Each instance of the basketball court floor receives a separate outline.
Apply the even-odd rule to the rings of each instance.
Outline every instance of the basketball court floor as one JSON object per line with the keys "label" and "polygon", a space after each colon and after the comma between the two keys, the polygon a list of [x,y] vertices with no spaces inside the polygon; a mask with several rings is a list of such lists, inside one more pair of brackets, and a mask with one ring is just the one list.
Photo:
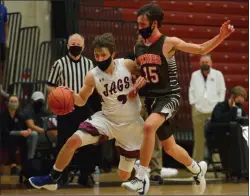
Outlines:
{"label": "basketball court floor", "polygon": [[[89,188],[84,188],[75,183],[62,187],[56,191],[52,192],[43,189],[41,190],[37,190],[32,188],[28,188],[24,186],[20,186],[18,183],[18,176],[12,176],[6,175],[1,177],[1,195],[50,195],[87,195],[135,195],[135,193],[128,191],[121,187],[121,183],[117,176],[115,171],[107,174],[101,174],[100,183],[99,187]],[[189,174],[185,171],[181,171],[178,176],[170,178],[165,179],[164,185],[151,185],[148,195],[197,195],[195,185],[192,184],[192,179]],[[207,173],[207,188],[204,195],[248,195],[249,189],[249,184],[244,182],[240,183],[229,183],[224,181],[222,175],[215,179],[213,173]]]}

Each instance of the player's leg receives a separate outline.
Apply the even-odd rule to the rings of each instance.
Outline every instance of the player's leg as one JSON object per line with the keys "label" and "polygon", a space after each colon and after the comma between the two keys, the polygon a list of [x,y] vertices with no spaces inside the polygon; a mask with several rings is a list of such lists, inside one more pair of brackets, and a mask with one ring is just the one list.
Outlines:
{"label": "player's leg", "polygon": [[57,189],[58,187],[57,182],[59,179],[63,171],[68,165],[70,163],[75,152],[79,147],[95,143],[99,142],[98,141],[100,136],[93,136],[85,131],[79,130],[69,138],[60,151],[58,155],[54,166],[50,174],[51,175],[46,176],[30,177],[29,180],[30,184],[35,188],[39,189],[44,188],[52,191]]}
{"label": "player's leg", "polygon": [[155,135],[157,130],[165,120],[165,116],[161,114],[155,113],[153,113],[149,115],[144,124],[144,129],[143,140],[142,145],[140,151],[140,165],[138,171],[135,178],[132,180],[128,182],[123,183],[122,186],[127,189],[133,191],[140,192],[144,194],[146,194],[146,190],[142,190],[145,188],[150,186],[148,181],[148,186],[144,186],[147,184],[146,179],[146,177],[149,171],[149,164],[153,153],[155,142]]}
{"label": "player's leg", "polygon": [[159,127],[168,119],[172,117],[177,110],[179,106],[179,103],[180,95],[178,94],[174,95],[171,96],[173,97],[168,97],[168,96],[151,100],[150,99],[146,100],[148,112],[151,113],[144,123],[144,136],[140,154],[140,164],[137,175],[136,175],[135,179],[129,182],[123,183],[123,187],[124,187],[130,190],[136,191],[136,192],[143,187],[145,180],[145,174],[147,173],[149,164],[151,159],[155,143],[155,134]]}
{"label": "player's leg", "polygon": [[70,163],[75,152],[79,147],[95,143],[97,143],[99,139],[99,136],[93,136],[88,133],[84,131],[78,131],[70,137],[60,151],[57,157],[56,161],[50,174],[50,175],[46,176],[30,177],[29,180],[30,184],[35,188],[39,189],[44,188],[52,191],[57,189],[57,182],[59,179],[63,171],[68,165]]}
{"label": "player's leg", "polygon": [[172,134],[170,137],[162,141],[163,149],[164,147],[165,152],[171,156],[176,160],[186,166],[192,173],[195,181],[198,186],[199,190],[199,194],[200,192],[201,194],[205,191],[206,185],[205,175],[207,170],[207,163],[204,161],[202,161],[198,163],[190,157],[187,151],[176,143],[174,138]]}
{"label": "player's leg", "polygon": [[120,160],[118,168],[118,174],[119,176],[122,181],[126,181],[132,177],[130,176],[134,177],[137,169],[135,163],[136,159],[134,158],[128,158],[124,156],[120,155]]}
{"label": "player's leg", "polygon": [[[174,125],[172,119],[175,115],[178,110],[178,104],[175,104],[176,100],[174,97],[173,98],[167,99],[163,101],[166,114],[166,120],[160,128],[158,129],[157,134],[162,144],[165,151],[165,152],[184,165],[194,174],[194,178],[196,182],[196,183],[200,185],[200,192],[204,192],[206,186],[205,184],[205,180],[204,176],[206,172],[207,168],[206,162],[200,162],[199,164],[190,157],[186,150],[177,144],[176,143],[173,135],[174,131]],[[167,113],[167,109],[169,106],[169,112],[171,108],[172,109],[170,114],[170,112]],[[160,111],[164,112],[164,108]],[[161,107],[162,104],[161,104],[157,107]]]}
{"label": "player's leg", "polygon": [[87,120],[79,125],[79,130],[74,133],[67,141],[60,151],[57,158],[54,166],[50,174],[51,175],[45,176],[33,177],[29,179],[29,180],[33,187],[40,189],[43,188],[50,190],[56,190],[57,188],[57,181],[60,177],[62,172],[65,168],[70,162],[76,150],[77,149],[82,146],[97,143],[100,139],[100,129],[106,129],[105,124],[102,117],[100,119],[100,117],[96,112],[91,118],[91,122]]}

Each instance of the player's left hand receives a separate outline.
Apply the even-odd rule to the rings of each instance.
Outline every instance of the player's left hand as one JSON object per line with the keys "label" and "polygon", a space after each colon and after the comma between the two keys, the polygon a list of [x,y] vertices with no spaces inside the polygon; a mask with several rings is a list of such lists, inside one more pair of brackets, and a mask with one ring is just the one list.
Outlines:
{"label": "player's left hand", "polygon": [[231,21],[229,20],[224,23],[222,25],[220,29],[220,36],[224,39],[226,39],[229,35],[235,31],[234,26],[230,24]]}
{"label": "player's left hand", "polygon": [[144,77],[140,76],[141,77],[138,77],[134,85],[134,86],[133,90],[130,91],[128,95],[129,100],[130,99],[134,99],[136,97],[137,93],[138,90],[143,87],[146,83],[146,81]]}
{"label": "player's left hand", "polygon": [[129,95],[127,95],[130,100],[134,99],[136,97],[137,93],[137,89],[135,87],[127,94]]}
{"label": "player's left hand", "polygon": [[137,89],[139,89],[143,87],[146,83],[146,79],[144,77],[140,76],[139,76],[136,81],[134,87]]}

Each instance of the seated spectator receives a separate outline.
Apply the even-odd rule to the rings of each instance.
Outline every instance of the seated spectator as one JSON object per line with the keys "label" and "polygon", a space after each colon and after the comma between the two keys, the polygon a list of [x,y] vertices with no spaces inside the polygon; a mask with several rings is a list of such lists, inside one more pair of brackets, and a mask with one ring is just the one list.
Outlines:
{"label": "seated spectator", "polygon": [[[43,93],[38,91],[37,91],[32,94],[31,98],[31,102],[24,108],[22,114],[24,118],[27,127],[32,130],[31,136],[32,136],[30,143],[29,151],[29,155],[28,159],[30,159],[34,158],[35,153],[37,145],[39,141],[42,142],[47,141],[45,135],[44,136],[45,131],[43,127],[43,117],[49,116],[50,112],[45,108],[45,98]],[[54,136],[52,140],[56,139],[54,138]]]}
{"label": "seated spectator", "polygon": [[22,161],[23,164],[27,159],[27,137],[31,134],[31,130],[29,129],[25,129],[25,125],[24,120],[21,115],[18,109],[19,107],[19,100],[17,96],[13,95],[9,97],[8,103],[8,107],[1,115],[1,128],[0,126],[3,145],[7,147],[8,147],[9,155],[9,161],[11,169],[11,175],[17,174],[18,173],[16,156],[16,151],[19,145],[20,148]]}
{"label": "seated spectator", "polygon": [[219,103],[216,105],[212,113],[211,122],[225,122],[236,121],[237,119],[241,117],[246,116],[246,114],[244,110],[241,106],[241,105],[245,100],[247,98],[247,94],[246,90],[243,87],[239,86],[235,86],[231,91],[230,97],[229,99]]}

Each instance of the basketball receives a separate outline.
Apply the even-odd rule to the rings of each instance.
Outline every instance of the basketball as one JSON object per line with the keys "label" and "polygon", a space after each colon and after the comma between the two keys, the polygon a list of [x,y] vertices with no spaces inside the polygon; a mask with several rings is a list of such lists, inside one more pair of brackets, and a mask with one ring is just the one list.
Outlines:
{"label": "basketball", "polygon": [[50,92],[48,96],[48,105],[50,109],[54,114],[59,115],[65,115],[69,113],[73,110],[74,106],[74,100],[73,93],[68,89],[61,87],[57,87],[57,88]]}

